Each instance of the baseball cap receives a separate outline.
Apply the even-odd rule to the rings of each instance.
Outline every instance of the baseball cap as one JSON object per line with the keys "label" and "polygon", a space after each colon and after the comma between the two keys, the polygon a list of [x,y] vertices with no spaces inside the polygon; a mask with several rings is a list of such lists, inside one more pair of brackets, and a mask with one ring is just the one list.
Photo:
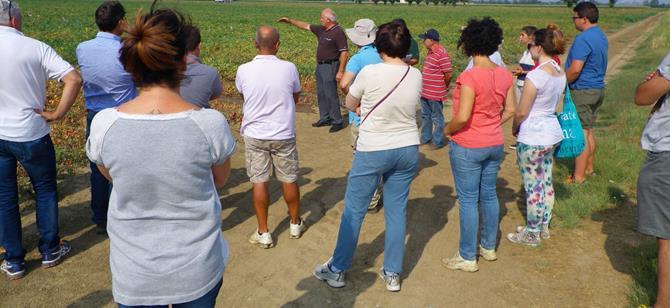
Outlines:
{"label": "baseball cap", "polygon": [[430,29],[428,29],[425,33],[419,34],[419,38],[424,39],[430,39],[434,41],[439,41],[440,39],[440,37],[438,31],[432,28]]}

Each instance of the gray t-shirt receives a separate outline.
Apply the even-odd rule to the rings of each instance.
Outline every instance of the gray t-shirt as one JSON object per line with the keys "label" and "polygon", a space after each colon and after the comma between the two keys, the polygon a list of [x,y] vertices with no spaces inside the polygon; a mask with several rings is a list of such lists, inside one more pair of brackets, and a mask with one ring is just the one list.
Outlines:
{"label": "gray t-shirt", "polygon": [[183,99],[193,104],[203,108],[209,108],[209,102],[211,97],[221,95],[223,89],[219,75],[217,70],[212,67],[202,64],[199,58],[193,56],[189,56],[192,63],[188,64],[180,85],[180,93]]}
{"label": "gray t-shirt", "polygon": [[[644,150],[655,152],[661,152],[670,151],[670,93],[666,93],[661,107],[651,116],[644,129],[641,139],[641,145]],[[670,52],[659,65],[658,70],[663,77],[670,80]]]}
{"label": "gray t-shirt", "polygon": [[109,203],[107,231],[110,239],[110,262],[114,300],[125,305],[159,305],[188,302],[203,296],[223,278],[228,249],[221,232],[221,204],[213,181],[212,166],[224,163],[235,151],[235,141],[224,116],[216,110],[208,109],[192,110],[175,114],[155,115],[126,114],[111,108],[99,112],[92,122],[91,133],[86,145],[87,154],[90,160],[109,169],[114,184]]}

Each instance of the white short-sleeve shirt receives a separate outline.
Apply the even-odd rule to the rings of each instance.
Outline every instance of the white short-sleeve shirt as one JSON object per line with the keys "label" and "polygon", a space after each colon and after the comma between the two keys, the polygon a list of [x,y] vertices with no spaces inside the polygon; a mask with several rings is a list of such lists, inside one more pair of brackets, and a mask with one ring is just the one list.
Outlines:
{"label": "white short-sleeve shirt", "polygon": [[[380,63],[365,66],[357,76],[349,90],[349,94],[356,98],[360,99],[361,116],[362,122],[360,126],[356,150],[365,152],[372,151],[389,150],[419,144],[419,135],[416,123],[416,112],[419,106],[422,83],[422,76],[420,71],[411,66],[406,77],[393,93],[373,111],[371,112],[373,106],[389,93],[407,71],[407,66],[395,65]],[[370,111],[370,116],[365,119]]]}
{"label": "white short-sleeve shirt", "polygon": [[264,140],[285,140],[295,138],[295,103],[293,94],[301,91],[299,76],[296,66],[290,62],[278,59],[275,55],[258,55],[251,61],[242,65],[238,68],[235,81],[237,90],[242,94],[244,98],[242,127],[240,132],[243,136]]}
{"label": "white short-sleeve shirt", "polygon": [[[660,98],[663,100],[660,109],[653,113],[646,125],[642,134],[641,141],[641,145],[644,150],[655,152],[665,152],[670,151],[670,93],[666,93],[664,97]],[[658,73],[665,79],[670,80],[670,54],[669,52],[658,67]]]}
{"label": "white short-sleeve shirt", "polygon": [[25,36],[19,31],[13,28],[5,26],[0,26],[0,139],[15,142],[24,142],[36,140],[47,135],[50,131],[49,125],[35,110],[43,110],[46,102],[46,83],[48,79],[60,80],[74,68],[60,57],[53,48],[44,43]]}

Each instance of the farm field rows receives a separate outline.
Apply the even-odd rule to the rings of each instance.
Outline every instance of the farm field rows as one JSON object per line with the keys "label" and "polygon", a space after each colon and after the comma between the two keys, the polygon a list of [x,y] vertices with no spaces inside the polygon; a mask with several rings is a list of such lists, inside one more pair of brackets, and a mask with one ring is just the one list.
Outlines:
{"label": "farm field rows", "polygon": [[[250,60],[255,54],[253,43],[256,28],[264,23],[277,26],[281,33],[282,46],[278,57],[294,62],[298,67],[307,91],[313,90],[312,80],[316,42],[312,34],[283,24],[279,25],[275,21],[278,17],[285,16],[318,24],[319,11],[328,5],[335,10],[342,27],[351,27],[356,19],[369,18],[379,24],[400,17],[405,19],[415,38],[421,32],[429,28],[436,28],[443,37],[442,43],[446,45],[457,68],[464,67],[465,60],[461,53],[455,51],[460,28],[471,17],[491,16],[499,22],[504,30],[505,38],[501,51],[508,64],[515,61],[524,48],[517,43],[517,36],[520,28],[526,25],[544,26],[549,22],[557,23],[570,39],[577,35],[570,18],[571,12],[567,7],[509,6],[490,6],[470,5],[466,6],[404,5],[317,3],[238,2],[231,4],[220,4],[198,1],[163,1],[166,6],[177,7],[190,16],[194,24],[201,28],[204,46],[202,60],[219,69],[224,81],[233,81],[238,65]],[[94,11],[100,1],[96,0],[25,0],[21,2],[27,16],[24,27],[26,34],[49,43],[70,62],[76,63],[74,51],[79,42],[92,38],[97,31],[93,17]],[[628,23],[638,21],[659,11],[648,8],[602,8],[600,25],[607,31],[613,31]],[[147,9],[152,1],[123,1],[130,22],[139,8]],[[228,94],[234,94],[231,82],[226,83]],[[426,54],[421,46],[421,54]]]}

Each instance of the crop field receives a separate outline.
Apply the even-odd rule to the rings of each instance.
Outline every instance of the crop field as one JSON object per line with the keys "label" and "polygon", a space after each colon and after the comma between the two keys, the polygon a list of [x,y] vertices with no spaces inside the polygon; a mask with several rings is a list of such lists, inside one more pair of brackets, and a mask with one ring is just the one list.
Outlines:
{"label": "crop field", "polygon": [[[571,39],[576,33],[571,21],[571,10],[565,7],[531,6],[488,6],[470,5],[466,6],[404,5],[321,3],[287,3],[267,2],[263,3],[241,2],[230,4],[196,1],[163,1],[165,6],[176,7],[190,16],[193,23],[201,28],[203,37],[203,61],[219,69],[224,81],[233,81],[237,67],[252,58],[255,53],[253,42],[256,27],[263,24],[275,25],[280,29],[282,44],[279,57],[296,63],[307,86],[313,73],[316,41],[310,32],[302,31],[285,24],[278,24],[274,21],[282,15],[318,24],[320,9],[329,6],[335,10],[343,27],[352,27],[355,20],[362,18],[369,18],[380,24],[399,17],[404,18],[414,36],[429,28],[436,28],[444,38],[443,42],[452,56],[457,67],[462,67],[466,59],[456,50],[456,44],[461,26],[471,17],[491,16],[497,20],[504,29],[505,39],[501,51],[507,62],[516,60],[524,48],[517,43],[518,30],[525,25],[545,26],[548,22],[557,23]],[[74,52],[77,44],[94,36],[97,31],[93,14],[100,1],[76,0],[25,0],[21,2],[27,15],[24,26],[26,34],[49,43],[69,61],[76,64]],[[625,24],[643,19],[658,11],[648,8],[602,8],[600,25],[608,32],[621,28]],[[123,1],[130,21],[139,8],[148,9],[151,1]],[[232,84],[228,83],[228,90],[232,90]]]}
{"label": "crop field", "polygon": [[[505,38],[501,51],[506,62],[513,63],[520,55],[523,49],[517,42],[518,30],[525,25],[542,26],[550,22],[558,24],[570,39],[577,35],[571,21],[571,10],[565,7],[535,6],[468,5],[464,6],[407,5],[357,4],[350,3],[244,2],[222,4],[206,1],[163,1],[162,5],[177,8],[188,15],[194,24],[201,28],[203,39],[202,61],[217,68],[222,76],[226,96],[235,95],[234,80],[236,69],[239,65],[252,59],[255,54],[253,43],[256,28],[264,23],[279,27],[282,43],[278,57],[294,62],[298,67],[303,85],[303,92],[314,92],[313,76],[316,40],[312,34],[285,24],[278,24],[274,21],[282,15],[318,24],[320,9],[331,7],[337,12],[339,21],[343,27],[351,27],[356,19],[369,18],[380,24],[399,17],[404,18],[415,38],[421,32],[433,27],[441,33],[443,43],[451,55],[457,72],[465,65],[465,58],[456,48],[459,31],[469,18],[488,16],[495,18],[503,27]],[[75,48],[78,44],[95,36],[98,30],[94,21],[94,12],[101,0],[21,0],[20,4],[23,12],[23,31],[26,35],[48,43],[69,62],[76,66]],[[52,136],[56,145],[60,175],[69,174],[86,165],[84,150],[85,109],[81,97],[62,123],[55,123]],[[600,24],[608,32],[619,29],[628,23],[639,21],[660,11],[647,8],[602,8]],[[132,21],[139,9],[147,10],[152,2],[127,0],[122,2],[126,8],[128,21]],[[225,104],[219,102],[213,106],[225,112],[232,123],[238,121],[240,116],[237,110],[226,110]],[[49,90],[48,105],[53,106],[58,100],[59,88],[53,85]],[[22,177],[22,192],[29,192],[27,178]],[[312,103],[311,94],[303,99],[308,103]],[[421,47],[422,59],[426,50]]]}

